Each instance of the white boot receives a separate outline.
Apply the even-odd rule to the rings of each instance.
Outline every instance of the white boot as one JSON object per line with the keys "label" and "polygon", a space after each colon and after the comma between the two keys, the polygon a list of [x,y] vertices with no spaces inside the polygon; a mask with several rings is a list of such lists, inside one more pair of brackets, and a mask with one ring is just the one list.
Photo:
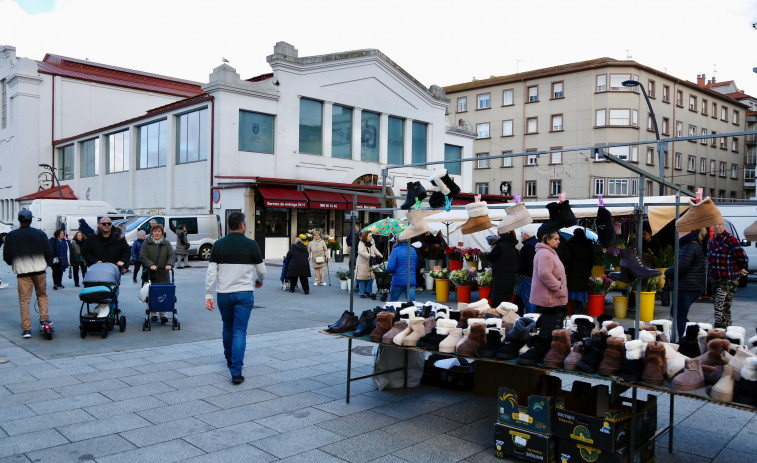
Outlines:
{"label": "white boot", "polygon": [[726,337],[733,345],[737,345],[741,346],[745,345],[746,332],[744,327],[738,326],[730,326],[726,328]]}
{"label": "white boot", "polygon": [[733,371],[733,367],[730,365],[725,365],[723,373],[721,377],[711,390],[711,397],[714,399],[726,402],[731,402],[733,399],[734,384]]}
{"label": "white boot", "polygon": [[679,345],[670,343],[664,343],[666,354],[666,376],[669,380],[685,369],[685,361],[688,357],[685,356],[677,351]]}
{"label": "white boot", "polygon": [[417,317],[410,320],[409,328],[411,329],[411,333],[406,336],[403,341],[402,346],[417,346],[418,340],[426,334],[424,323],[425,320],[421,317]]}
{"label": "white boot", "polygon": [[[506,302],[502,302],[496,309],[496,310],[501,316],[503,323],[514,323],[520,318],[517,312],[518,307],[514,304]],[[525,314],[528,316],[529,314]]]}
{"label": "white boot", "polygon": [[[422,325],[425,319],[421,317],[413,317],[408,320],[408,324],[407,328],[399,333],[394,337],[392,341],[394,344],[402,346],[405,338],[413,332],[412,323],[420,321],[421,325]],[[425,327],[424,329],[424,335],[425,333]],[[417,340],[416,343],[417,346]]]}
{"label": "white boot", "polygon": [[671,334],[672,320],[659,319],[661,320],[653,320],[646,325],[656,326],[661,333],[666,338],[661,342],[669,342],[671,338]]}
{"label": "white boot", "polygon": [[440,343],[439,347],[439,351],[445,353],[454,353],[458,342],[463,337],[462,330],[463,329],[454,327],[449,329],[449,333],[447,337]]}
{"label": "white boot", "polygon": [[743,347],[740,346],[736,348],[736,352],[733,356],[729,363],[733,368],[733,375],[735,380],[738,381],[741,379],[741,371],[745,361],[749,358],[757,358],[757,354],[751,352]]}

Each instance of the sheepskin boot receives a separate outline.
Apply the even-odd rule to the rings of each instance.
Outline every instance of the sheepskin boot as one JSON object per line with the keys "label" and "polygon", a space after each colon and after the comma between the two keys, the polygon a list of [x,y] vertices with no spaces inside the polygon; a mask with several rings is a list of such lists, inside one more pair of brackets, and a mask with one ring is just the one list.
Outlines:
{"label": "sheepskin boot", "polygon": [[380,312],[377,316],[377,322],[376,327],[371,333],[370,338],[372,342],[381,342],[384,335],[391,330],[395,314],[387,311],[385,312]]}
{"label": "sheepskin boot", "polygon": [[661,320],[653,320],[647,324],[656,327],[658,332],[658,340],[662,342],[672,342],[671,338],[672,334],[671,332],[672,326],[672,320],[659,319]]}
{"label": "sheepskin boot", "polygon": [[733,356],[729,363],[733,368],[733,375],[735,380],[739,381],[741,377],[740,374],[746,359],[751,358],[757,358],[757,354],[751,352],[745,348],[739,346],[736,348],[736,352]]}
{"label": "sheepskin boot", "polygon": [[706,349],[712,339],[726,339],[726,331],[722,329],[718,328],[713,328],[707,332],[705,340],[706,346],[705,344]]}
{"label": "sheepskin boot", "polygon": [[439,352],[448,353],[454,353],[457,343],[462,339],[463,335],[463,330],[460,328],[451,328],[449,331],[449,335],[440,343],[438,348]]}
{"label": "sheepskin boot", "polygon": [[595,325],[592,317],[585,315],[572,315],[570,318],[571,328],[574,332],[572,336],[574,343],[591,336],[591,332],[595,327]]}
{"label": "sheepskin boot", "polygon": [[665,348],[662,342],[656,341],[648,343],[644,357],[643,364],[644,365],[642,377],[642,381],[645,383],[661,386],[663,383],[664,375],[666,371],[665,355],[666,356]]}
{"label": "sheepskin boot", "polygon": [[701,362],[702,365],[712,366],[715,367],[724,365],[724,354],[730,349],[730,343],[727,339],[717,338],[711,341],[707,344],[708,348],[707,352],[697,357]]}
{"label": "sheepskin boot", "polygon": [[571,331],[566,329],[560,329],[552,331],[552,338],[551,347],[544,357],[543,361],[545,368],[563,368],[565,358],[570,354],[571,348],[570,335],[571,337]]}
{"label": "sheepskin boot", "polygon": [[575,343],[569,355],[565,358],[563,367],[565,370],[572,371],[576,370],[577,364],[582,358],[583,341],[579,341]]}
{"label": "sheepskin boot", "polygon": [[476,318],[472,318],[468,320],[468,328],[463,328],[463,336],[461,340],[459,340],[456,346],[456,350],[463,342],[467,341],[470,332],[470,328],[475,325],[480,324],[485,327],[485,320]]}
{"label": "sheepskin boot", "polygon": [[734,386],[735,384],[733,376],[733,367],[729,365],[726,365],[720,378],[712,388],[710,394],[713,399],[719,400],[725,402],[730,402],[733,400],[734,392]]}
{"label": "sheepskin boot", "polygon": [[495,310],[499,315],[502,319],[504,323],[514,323],[520,318],[518,314],[518,308],[515,304],[507,302],[502,302]]}
{"label": "sheepskin boot", "polygon": [[414,306],[410,307],[404,308],[399,311],[399,319],[402,320],[408,320],[412,317],[416,316],[416,308]]}
{"label": "sheepskin boot", "polygon": [[495,358],[498,351],[502,344],[502,333],[501,329],[495,328],[487,328],[486,337],[486,344],[478,351],[478,355],[483,358]]}
{"label": "sheepskin boot", "polygon": [[457,324],[456,320],[442,319],[437,320],[436,333],[432,336],[426,336],[418,341],[418,347],[424,347],[429,350],[438,351],[439,349],[439,344],[449,335],[450,329],[455,328]]}
{"label": "sheepskin boot", "polygon": [[406,329],[407,329],[408,325],[407,320],[403,320],[395,322],[392,328],[382,336],[381,342],[387,344],[391,344],[395,336]]}
{"label": "sheepskin boot", "polygon": [[626,361],[621,374],[622,379],[627,382],[638,382],[641,378],[643,371],[643,361],[642,357],[643,351],[643,342],[640,340],[633,340],[625,342],[626,356]]}
{"label": "sheepskin boot", "polygon": [[476,309],[479,313],[480,314],[490,307],[488,300],[484,298],[478,301],[471,303],[469,303],[467,308],[472,309]]}
{"label": "sheepskin boot", "polygon": [[477,351],[483,347],[486,343],[486,325],[483,323],[475,323],[470,325],[468,338],[457,347],[457,354],[467,357],[473,357]]}
{"label": "sheepskin boot", "polygon": [[600,331],[597,338],[584,339],[583,354],[581,359],[577,364],[578,368],[589,373],[596,373],[602,360],[607,343],[608,336]]}
{"label": "sheepskin boot", "polygon": [[376,315],[372,310],[367,310],[362,312],[358,322],[357,328],[354,333],[355,336],[363,336],[368,334],[372,331]]}
{"label": "sheepskin boot", "polygon": [[625,337],[612,336],[607,338],[606,342],[606,346],[603,357],[598,369],[599,375],[610,376],[617,376],[620,372],[622,370],[625,357]]}
{"label": "sheepskin boot", "polygon": [[746,344],[747,349],[751,350],[753,353],[757,353],[757,335],[753,336],[754,337],[749,338]]}
{"label": "sheepskin boot", "polygon": [[687,211],[675,223],[676,230],[686,232],[697,229],[704,228],[724,223],[721,212],[709,196],[697,202],[695,198],[690,199]]}
{"label": "sheepskin boot", "polygon": [[613,329],[619,326],[620,325],[616,322],[612,320],[607,320],[602,322],[602,330],[606,333],[610,332],[608,331],[612,329]]}
{"label": "sheepskin boot", "polygon": [[666,371],[665,375],[669,380],[673,378],[685,368],[685,361],[688,357],[681,354],[677,351],[678,345],[670,343],[663,343],[666,351]]}
{"label": "sheepskin boot", "polygon": [[541,309],[541,315],[537,322],[537,326],[539,329],[539,334],[547,339],[551,338],[552,332],[555,330],[563,329],[565,318],[567,314],[567,309],[562,307],[545,307]]}
{"label": "sheepskin boot", "polygon": [[429,333],[434,329],[436,325],[436,321],[434,317],[426,317],[428,318],[424,318],[424,335]]}
{"label": "sheepskin boot", "polygon": [[460,328],[468,328],[468,320],[477,318],[479,312],[475,309],[471,309],[467,308],[461,311],[460,320],[458,326]]}
{"label": "sheepskin boot", "polygon": [[732,344],[742,346],[745,344],[746,334],[745,328],[738,326],[730,326],[726,328],[726,337]]}
{"label": "sheepskin boot", "polygon": [[[443,170],[435,172],[430,176],[428,180],[434,187],[433,191],[429,200],[430,207],[434,208],[445,207],[445,197],[452,199],[460,190],[458,186],[449,178],[447,171],[443,169]],[[454,192],[450,186],[451,184],[454,188]],[[445,176],[449,180],[445,182]]]}
{"label": "sheepskin boot", "polygon": [[515,359],[518,355],[520,350],[526,343],[529,338],[529,334],[532,330],[534,328],[535,322],[532,318],[524,317],[517,320],[514,325],[512,330],[508,331],[501,346],[497,351],[496,358],[506,360]]}
{"label": "sheepskin boot", "polygon": [[745,404],[754,406],[757,405],[757,357],[751,357],[746,359],[740,373],[741,380],[735,385],[734,396],[734,401]]}
{"label": "sheepskin boot", "polygon": [[680,340],[678,352],[690,358],[698,357],[701,353],[698,341],[697,340],[700,328],[698,324],[696,324],[686,326],[686,332]]}
{"label": "sheepskin boot", "polygon": [[426,334],[426,330],[424,325],[425,319],[419,317],[417,318],[412,318],[410,321],[410,326],[411,332],[407,334],[403,341],[401,345],[414,347],[417,346],[418,340]]}
{"label": "sheepskin boot", "polygon": [[407,327],[403,330],[394,336],[391,342],[397,345],[402,345],[405,338],[413,331],[411,327],[410,323],[418,317],[412,317],[406,321]]}
{"label": "sheepskin boot", "polygon": [[671,386],[674,389],[682,391],[689,391],[704,387],[705,383],[704,376],[701,366],[701,362],[697,358],[691,359],[692,358],[685,360],[685,366],[684,371],[672,379]]}
{"label": "sheepskin boot", "polygon": [[528,340],[526,344],[529,348],[526,352],[519,354],[517,359],[517,363],[527,365],[535,365],[543,361],[544,357],[550,349],[551,339],[540,335],[533,335]]}
{"label": "sheepskin boot", "polygon": [[724,365],[714,366],[705,365],[701,365],[701,366],[705,381],[705,385],[713,385],[718,382],[722,375],[724,371]]}

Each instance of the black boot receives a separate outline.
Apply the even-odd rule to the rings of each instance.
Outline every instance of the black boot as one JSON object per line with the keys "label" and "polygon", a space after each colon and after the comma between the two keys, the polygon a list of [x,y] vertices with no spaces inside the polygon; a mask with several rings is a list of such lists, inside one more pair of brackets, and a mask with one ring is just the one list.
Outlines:
{"label": "black boot", "polygon": [[533,319],[524,317],[517,320],[511,330],[507,332],[505,339],[496,353],[496,358],[506,360],[515,359],[518,355],[520,350],[526,343],[529,337],[529,334],[535,326],[535,322]]}
{"label": "black boot", "polygon": [[603,333],[599,339],[585,338],[583,341],[583,354],[581,359],[577,364],[578,368],[589,373],[596,373],[602,360],[606,344],[607,335]]}
{"label": "black boot", "polygon": [[376,318],[376,314],[374,314],[372,310],[365,310],[361,315],[358,321],[357,328],[354,333],[354,336],[361,336],[368,335],[374,328],[373,324]]}
{"label": "black boot", "polygon": [[587,319],[581,318],[575,319],[576,331],[573,333],[574,343],[590,337],[592,331],[595,327],[594,323]]}
{"label": "black boot", "polygon": [[425,189],[420,182],[416,181],[417,182],[407,182],[407,195],[406,200],[401,206],[402,209],[409,209],[414,206],[417,200],[421,201],[427,197],[427,193]]}
{"label": "black boot", "polygon": [[442,181],[449,191],[450,192],[445,194],[451,199],[455,197],[461,190],[459,186],[454,182],[448,174],[441,178],[441,182]]}
{"label": "black boot", "polygon": [[564,320],[567,313],[567,308],[563,307],[544,307],[539,310],[540,314],[541,314],[537,322],[537,327],[539,328],[539,332],[542,336],[551,338],[551,333],[555,330],[564,328]]}
{"label": "black boot", "polygon": [[478,355],[483,358],[494,358],[502,344],[501,333],[499,329],[494,328],[490,328],[487,332],[486,337],[486,344],[479,350]]}
{"label": "black boot", "polygon": [[597,212],[596,226],[599,243],[606,248],[611,246],[615,242],[616,238],[615,228],[612,219],[612,214],[605,207],[600,207]]}
{"label": "black boot", "polygon": [[342,333],[352,331],[357,327],[358,323],[358,317],[353,315],[349,315],[342,324],[329,328],[328,331],[332,333]]}
{"label": "black boot", "polygon": [[570,200],[566,200],[561,203],[558,203],[558,219],[560,224],[560,228],[565,228],[577,225],[577,220],[574,214],[570,208],[569,201]]}
{"label": "black boot", "polygon": [[437,337],[437,331],[435,326],[430,332],[420,338],[417,343],[417,347],[426,347],[427,343],[433,338]]}
{"label": "black boot", "polygon": [[328,325],[328,328],[331,328],[336,326],[342,323],[344,323],[344,319],[350,315],[352,314],[347,310],[345,310],[341,316],[335,323]]}
{"label": "black boot", "polygon": [[625,269],[629,275],[635,279],[646,279],[659,276],[661,272],[655,269],[651,269],[643,265],[640,257],[636,254],[636,250],[633,248],[626,248],[621,251],[621,263],[620,261],[621,270]]}
{"label": "black boot", "polygon": [[559,210],[560,204],[556,202],[552,202],[547,204],[546,208],[548,209],[549,213],[549,217],[548,221],[540,225],[537,231],[537,236],[540,240],[544,235],[556,232],[561,228],[560,209]]}
{"label": "black boot", "polygon": [[440,208],[445,206],[446,202],[444,194],[438,191],[433,191],[429,199],[429,206],[432,208]]}
{"label": "black boot", "polygon": [[532,335],[527,342],[529,350],[523,353],[518,356],[517,363],[528,365],[535,365],[542,362],[545,356],[551,347],[552,337],[545,337],[541,335]]}
{"label": "black boot", "polygon": [[688,325],[686,328],[685,335],[680,339],[678,352],[690,358],[696,358],[702,354],[698,342],[698,336],[700,328],[699,325]]}

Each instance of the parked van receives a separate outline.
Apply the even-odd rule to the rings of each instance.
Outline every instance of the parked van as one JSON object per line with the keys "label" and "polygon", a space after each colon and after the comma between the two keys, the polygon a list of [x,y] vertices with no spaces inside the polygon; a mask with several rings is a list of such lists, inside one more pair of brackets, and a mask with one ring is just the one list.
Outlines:
{"label": "parked van", "polygon": [[[54,231],[61,228],[63,224],[59,221],[59,217],[65,216],[88,217],[92,218],[107,215],[118,215],[117,209],[110,204],[104,201],[75,200],[45,199],[34,199],[30,203],[20,202],[20,208],[28,208],[32,213],[34,218],[32,222],[32,226],[41,230],[51,237]],[[93,223],[88,221],[89,225],[96,229],[97,222]],[[74,221],[73,225],[78,228],[78,222]]]}
{"label": "parked van", "polygon": [[748,205],[732,206],[717,206],[726,221],[726,230],[740,241],[749,259],[748,271],[753,272],[757,272],[757,242],[750,242],[745,239],[744,232],[746,228],[757,220],[757,206],[753,205]]}
{"label": "parked van", "polygon": [[212,214],[157,214],[153,215],[138,215],[126,218],[121,223],[126,224],[126,239],[130,246],[138,237],[139,230],[144,230],[149,236],[150,230],[150,222],[154,220],[158,224],[163,225],[167,238],[175,248],[177,243],[176,231],[181,224],[186,225],[190,247],[188,251],[190,256],[198,256],[204,260],[209,260],[213,243],[222,236],[220,216]]}

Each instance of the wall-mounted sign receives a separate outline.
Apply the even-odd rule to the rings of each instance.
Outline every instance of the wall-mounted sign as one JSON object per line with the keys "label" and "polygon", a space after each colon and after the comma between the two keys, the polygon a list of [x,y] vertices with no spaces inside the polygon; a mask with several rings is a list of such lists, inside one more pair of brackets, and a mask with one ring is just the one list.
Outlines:
{"label": "wall-mounted sign", "polygon": [[213,190],[212,197],[212,199],[214,203],[218,203],[220,201],[221,197],[220,191],[218,190]]}

